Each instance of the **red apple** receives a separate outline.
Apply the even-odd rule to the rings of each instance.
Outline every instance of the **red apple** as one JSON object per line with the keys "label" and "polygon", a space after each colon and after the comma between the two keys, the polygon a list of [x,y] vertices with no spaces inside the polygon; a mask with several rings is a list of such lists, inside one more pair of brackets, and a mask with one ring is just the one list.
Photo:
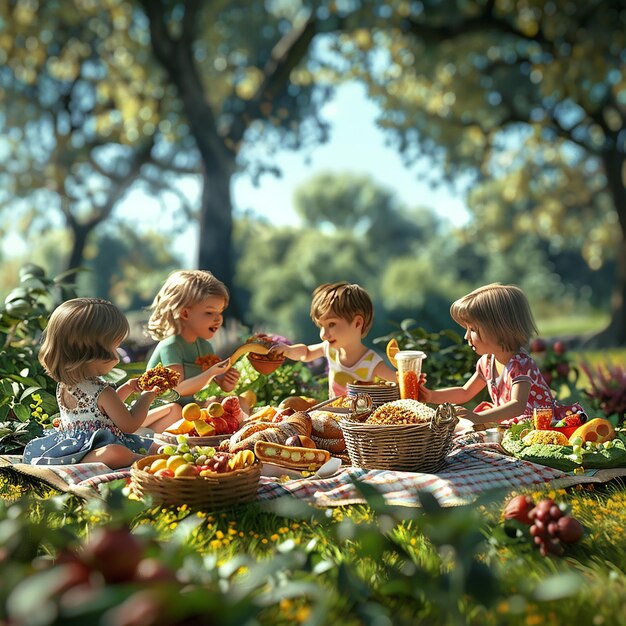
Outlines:
{"label": "red apple", "polygon": [[522,523],[530,525],[533,522],[529,516],[530,511],[534,508],[535,504],[531,497],[526,495],[519,495],[510,499],[506,504],[504,510],[504,519],[514,519]]}
{"label": "red apple", "polygon": [[115,528],[97,527],[92,533],[84,548],[84,561],[101,572],[107,582],[113,583],[127,581],[132,579],[138,564],[142,558],[142,546],[134,535],[125,527]]}
{"label": "red apple", "polygon": [[169,468],[163,468],[154,472],[154,476],[163,477],[174,477],[175,475],[174,471]]}

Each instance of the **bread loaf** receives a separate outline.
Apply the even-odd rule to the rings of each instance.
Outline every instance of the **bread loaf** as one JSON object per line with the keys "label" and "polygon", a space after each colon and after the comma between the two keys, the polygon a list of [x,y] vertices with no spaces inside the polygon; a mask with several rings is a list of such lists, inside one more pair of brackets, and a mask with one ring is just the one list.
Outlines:
{"label": "bread loaf", "polygon": [[228,444],[229,452],[235,452],[246,449],[253,450],[257,441],[265,441],[278,444],[284,444],[289,437],[299,435],[311,436],[311,421],[309,417],[306,413],[298,412],[286,418],[281,423],[265,422],[253,423],[246,426],[232,436]]}
{"label": "bread loaf", "polygon": [[337,419],[333,413],[326,411],[311,411],[309,414],[311,419],[312,429],[312,435],[319,438],[328,439],[332,439],[343,438],[343,434],[339,425]]}
{"label": "bread loaf", "polygon": [[344,453],[346,449],[345,439],[343,437],[331,439],[332,438],[320,438],[313,435],[311,437],[314,442],[318,448],[329,451],[334,454]]}

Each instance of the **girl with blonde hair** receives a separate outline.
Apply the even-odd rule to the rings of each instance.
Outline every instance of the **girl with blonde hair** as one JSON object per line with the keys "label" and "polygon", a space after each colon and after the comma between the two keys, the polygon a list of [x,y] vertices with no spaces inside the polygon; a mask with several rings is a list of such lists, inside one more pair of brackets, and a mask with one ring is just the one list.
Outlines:
{"label": "girl with blonde hair", "polygon": [[[136,378],[129,380],[116,390],[102,379],[119,361],[117,350],[128,333],[128,322],[120,310],[108,301],[91,298],[77,298],[62,303],[52,314],[44,334],[44,340],[38,357],[49,376],[57,382],[57,398],[60,414],[59,426],[54,433],[31,441],[25,446],[24,462],[39,465],[59,465],[92,462],[102,462],[112,468],[126,467],[155,447],[151,439],[134,434],[147,418],[148,409],[158,390],[140,391]],[[123,401],[133,392],[140,392],[139,398],[130,410]]]}
{"label": "girl with blonde hair", "polygon": [[162,420],[167,420],[170,424],[180,419],[183,405],[193,401],[193,395],[214,380],[223,391],[232,391],[237,384],[240,374],[227,360],[221,361],[215,356],[215,364],[203,369],[204,364],[214,352],[210,341],[223,324],[223,313],[229,302],[229,293],[225,285],[210,272],[202,270],[180,270],[172,273],[158,292],[151,306],[152,312],[148,322],[148,332],[152,338],[159,341],[146,366],[151,369],[159,363],[178,372],[181,376],[176,390],[181,396],[178,402],[168,404],[157,410]]}
{"label": "girl with blonde hair", "polygon": [[487,385],[491,402],[482,403],[473,411],[463,407],[457,407],[457,416],[475,423],[500,422],[515,422],[532,416],[535,408],[551,408],[554,423],[576,413],[582,422],[587,418],[579,404],[565,406],[556,402],[549,387],[535,362],[525,348],[533,334],[538,333],[527,297],[518,286],[493,283],[478,288],[453,303],[450,310],[452,318],[466,329],[464,337],[475,352],[480,356],[474,373],[464,386],[435,390],[420,386],[420,401],[439,404],[445,402],[463,404],[472,399]]}

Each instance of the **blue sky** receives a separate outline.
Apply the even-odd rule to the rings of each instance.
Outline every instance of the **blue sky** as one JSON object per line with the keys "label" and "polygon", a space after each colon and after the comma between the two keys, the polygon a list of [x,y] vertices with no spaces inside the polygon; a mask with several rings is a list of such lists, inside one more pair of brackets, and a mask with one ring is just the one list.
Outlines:
{"label": "blue sky", "polygon": [[323,117],[332,124],[331,141],[309,152],[310,162],[306,163],[304,153],[283,152],[277,155],[276,163],[283,173],[283,177],[263,176],[260,187],[254,187],[249,177],[241,175],[236,179],[233,188],[234,205],[240,210],[251,209],[266,216],[271,220],[283,223],[298,224],[298,219],[293,209],[292,199],[296,188],[321,171],[350,172],[370,175],[376,183],[392,189],[403,203],[409,207],[421,206],[431,208],[438,213],[458,222],[467,220],[467,213],[463,199],[447,188],[432,189],[420,181],[416,169],[411,171],[405,168],[396,149],[385,145],[385,135],[375,126],[376,105],[367,99],[363,87],[354,83],[339,88],[335,99],[323,109]]}

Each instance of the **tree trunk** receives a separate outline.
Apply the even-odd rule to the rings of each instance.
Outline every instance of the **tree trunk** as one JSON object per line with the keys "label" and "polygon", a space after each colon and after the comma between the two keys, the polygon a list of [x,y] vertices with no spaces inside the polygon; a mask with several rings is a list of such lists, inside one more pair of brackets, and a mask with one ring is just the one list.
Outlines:
{"label": "tree trunk", "polygon": [[231,301],[227,310],[229,317],[239,318],[240,311],[234,296],[233,279],[233,266],[232,235],[233,225],[231,201],[231,173],[220,167],[216,160],[204,161],[203,187],[199,223],[199,235],[198,268],[211,271],[217,278],[227,285],[231,293]]}
{"label": "tree trunk", "polygon": [[626,187],[624,181],[624,173],[625,161],[624,156],[618,149],[605,153],[603,158],[609,189],[613,198],[620,227],[621,239],[616,252],[616,274],[611,303],[611,319],[608,326],[600,332],[589,339],[584,345],[591,347],[598,347],[621,346],[626,345]]}
{"label": "tree trunk", "polygon": [[82,224],[73,220],[68,221],[73,237],[72,247],[67,266],[67,270],[79,268],[84,264],[84,255],[87,239],[89,236],[95,225],[87,224]]}

